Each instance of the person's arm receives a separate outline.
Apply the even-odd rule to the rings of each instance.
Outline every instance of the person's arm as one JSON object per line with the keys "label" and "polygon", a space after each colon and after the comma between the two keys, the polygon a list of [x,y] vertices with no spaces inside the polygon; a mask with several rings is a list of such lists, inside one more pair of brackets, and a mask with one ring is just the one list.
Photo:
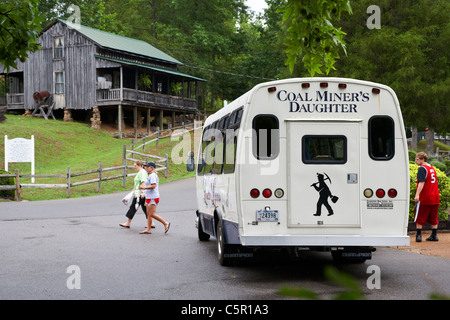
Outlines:
{"label": "person's arm", "polygon": [[423,181],[421,182],[419,182],[416,192],[415,197],[414,199],[415,203],[419,202],[420,194],[423,189],[425,182]]}
{"label": "person's arm", "polygon": [[418,180],[418,185],[414,199],[415,203],[419,202],[420,197],[420,193],[422,192],[425,182],[427,172],[425,168],[421,167],[418,169],[417,182]]}

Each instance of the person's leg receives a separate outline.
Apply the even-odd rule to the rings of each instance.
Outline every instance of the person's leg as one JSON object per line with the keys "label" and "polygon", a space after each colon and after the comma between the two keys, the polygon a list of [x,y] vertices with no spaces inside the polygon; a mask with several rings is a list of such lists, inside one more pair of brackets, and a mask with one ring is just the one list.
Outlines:
{"label": "person's leg", "polygon": [[[132,203],[130,205],[129,209],[126,214],[127,219],[128,218],[127,222],[118,225],[122,226],[120,227],[128,228],[130,227],[132,219],[133,219],[136,212],[137,211],[135,206],[136,204],[137,198],[133,197]],[[145,201],[144,202],[145,204]]]}
{"label": "person's leg", "polygon": [[140,232],[142,234],[151,234],[152,218],[153,215],[156,210],[156,205],[152,204],[148,204],[147,207],[147,225],[146,229]]}
{"label": "person's leg", "polygon": [[431,236],[426,239],[426,241],[439,241],[437,234],[438,222],[439,224],[438,217],[439,205],[436,205],[432,207],[430,211],[429,220],[430,223],[432,228],[432,232]]}

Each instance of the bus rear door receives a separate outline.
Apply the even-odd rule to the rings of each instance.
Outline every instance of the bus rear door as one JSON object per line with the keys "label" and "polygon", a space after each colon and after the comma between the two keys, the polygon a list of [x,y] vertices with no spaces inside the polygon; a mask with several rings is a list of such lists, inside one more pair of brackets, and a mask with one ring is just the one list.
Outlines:
{"label": "bus rear door", "polygon": [[361,221],[359,206],[360,202],[359,188],[360,174],[360,120],[351,121],[330,120],[302,121],[297,120],[287,120],[288,164],[288,227],[312,227],[316,228],[337,227],[360,227]]}

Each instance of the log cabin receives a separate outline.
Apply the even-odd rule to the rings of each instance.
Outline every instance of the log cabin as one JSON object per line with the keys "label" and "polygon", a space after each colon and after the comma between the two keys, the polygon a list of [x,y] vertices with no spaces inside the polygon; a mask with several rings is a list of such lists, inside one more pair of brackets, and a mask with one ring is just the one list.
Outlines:
{"label": "log cabin", "polygon": [[206,80],[177,71],[181,62],[146,42],[75,24],[57,18],[41,31],[39,39],[41,50],[29,54],[29,58],[24,62],[16,61],[17,69],[11,68],[9,74],[0,63],[0,80],[3,76],[4,89],[0,91],[0,107],[6,107],[9,112],[24,110],[29,113],[35,109],[35,101],[33,97],[34,92],[48,91],[53,97],[55,114],[63,115],[64,121],[71,121],[75,118],[90,119],[92,128],[98,128],[103,123],[114,123],[121,138],[125,123],[133,125],[135,134],[138,125],[150,132],[150,126],[163,128],[163,118],[170,118],[174,127],[176,117],[183,119],[187,115],[194,115],[198,113],[198,105],[199,85]]}

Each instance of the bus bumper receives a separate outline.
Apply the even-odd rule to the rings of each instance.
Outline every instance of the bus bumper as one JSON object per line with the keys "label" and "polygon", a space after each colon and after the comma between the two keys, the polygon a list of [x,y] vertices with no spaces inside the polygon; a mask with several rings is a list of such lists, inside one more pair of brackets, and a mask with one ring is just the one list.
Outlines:
{"label": "bus bumper", "polygon": [[253,235],[247,236],[243,235],[240,237],[242,246],[410,246],[410,240],[409,236],[361,236],[357,235],[353,236],[329,235],[276,235],[270,236],[266,235],[262,236],[257,236]]}

